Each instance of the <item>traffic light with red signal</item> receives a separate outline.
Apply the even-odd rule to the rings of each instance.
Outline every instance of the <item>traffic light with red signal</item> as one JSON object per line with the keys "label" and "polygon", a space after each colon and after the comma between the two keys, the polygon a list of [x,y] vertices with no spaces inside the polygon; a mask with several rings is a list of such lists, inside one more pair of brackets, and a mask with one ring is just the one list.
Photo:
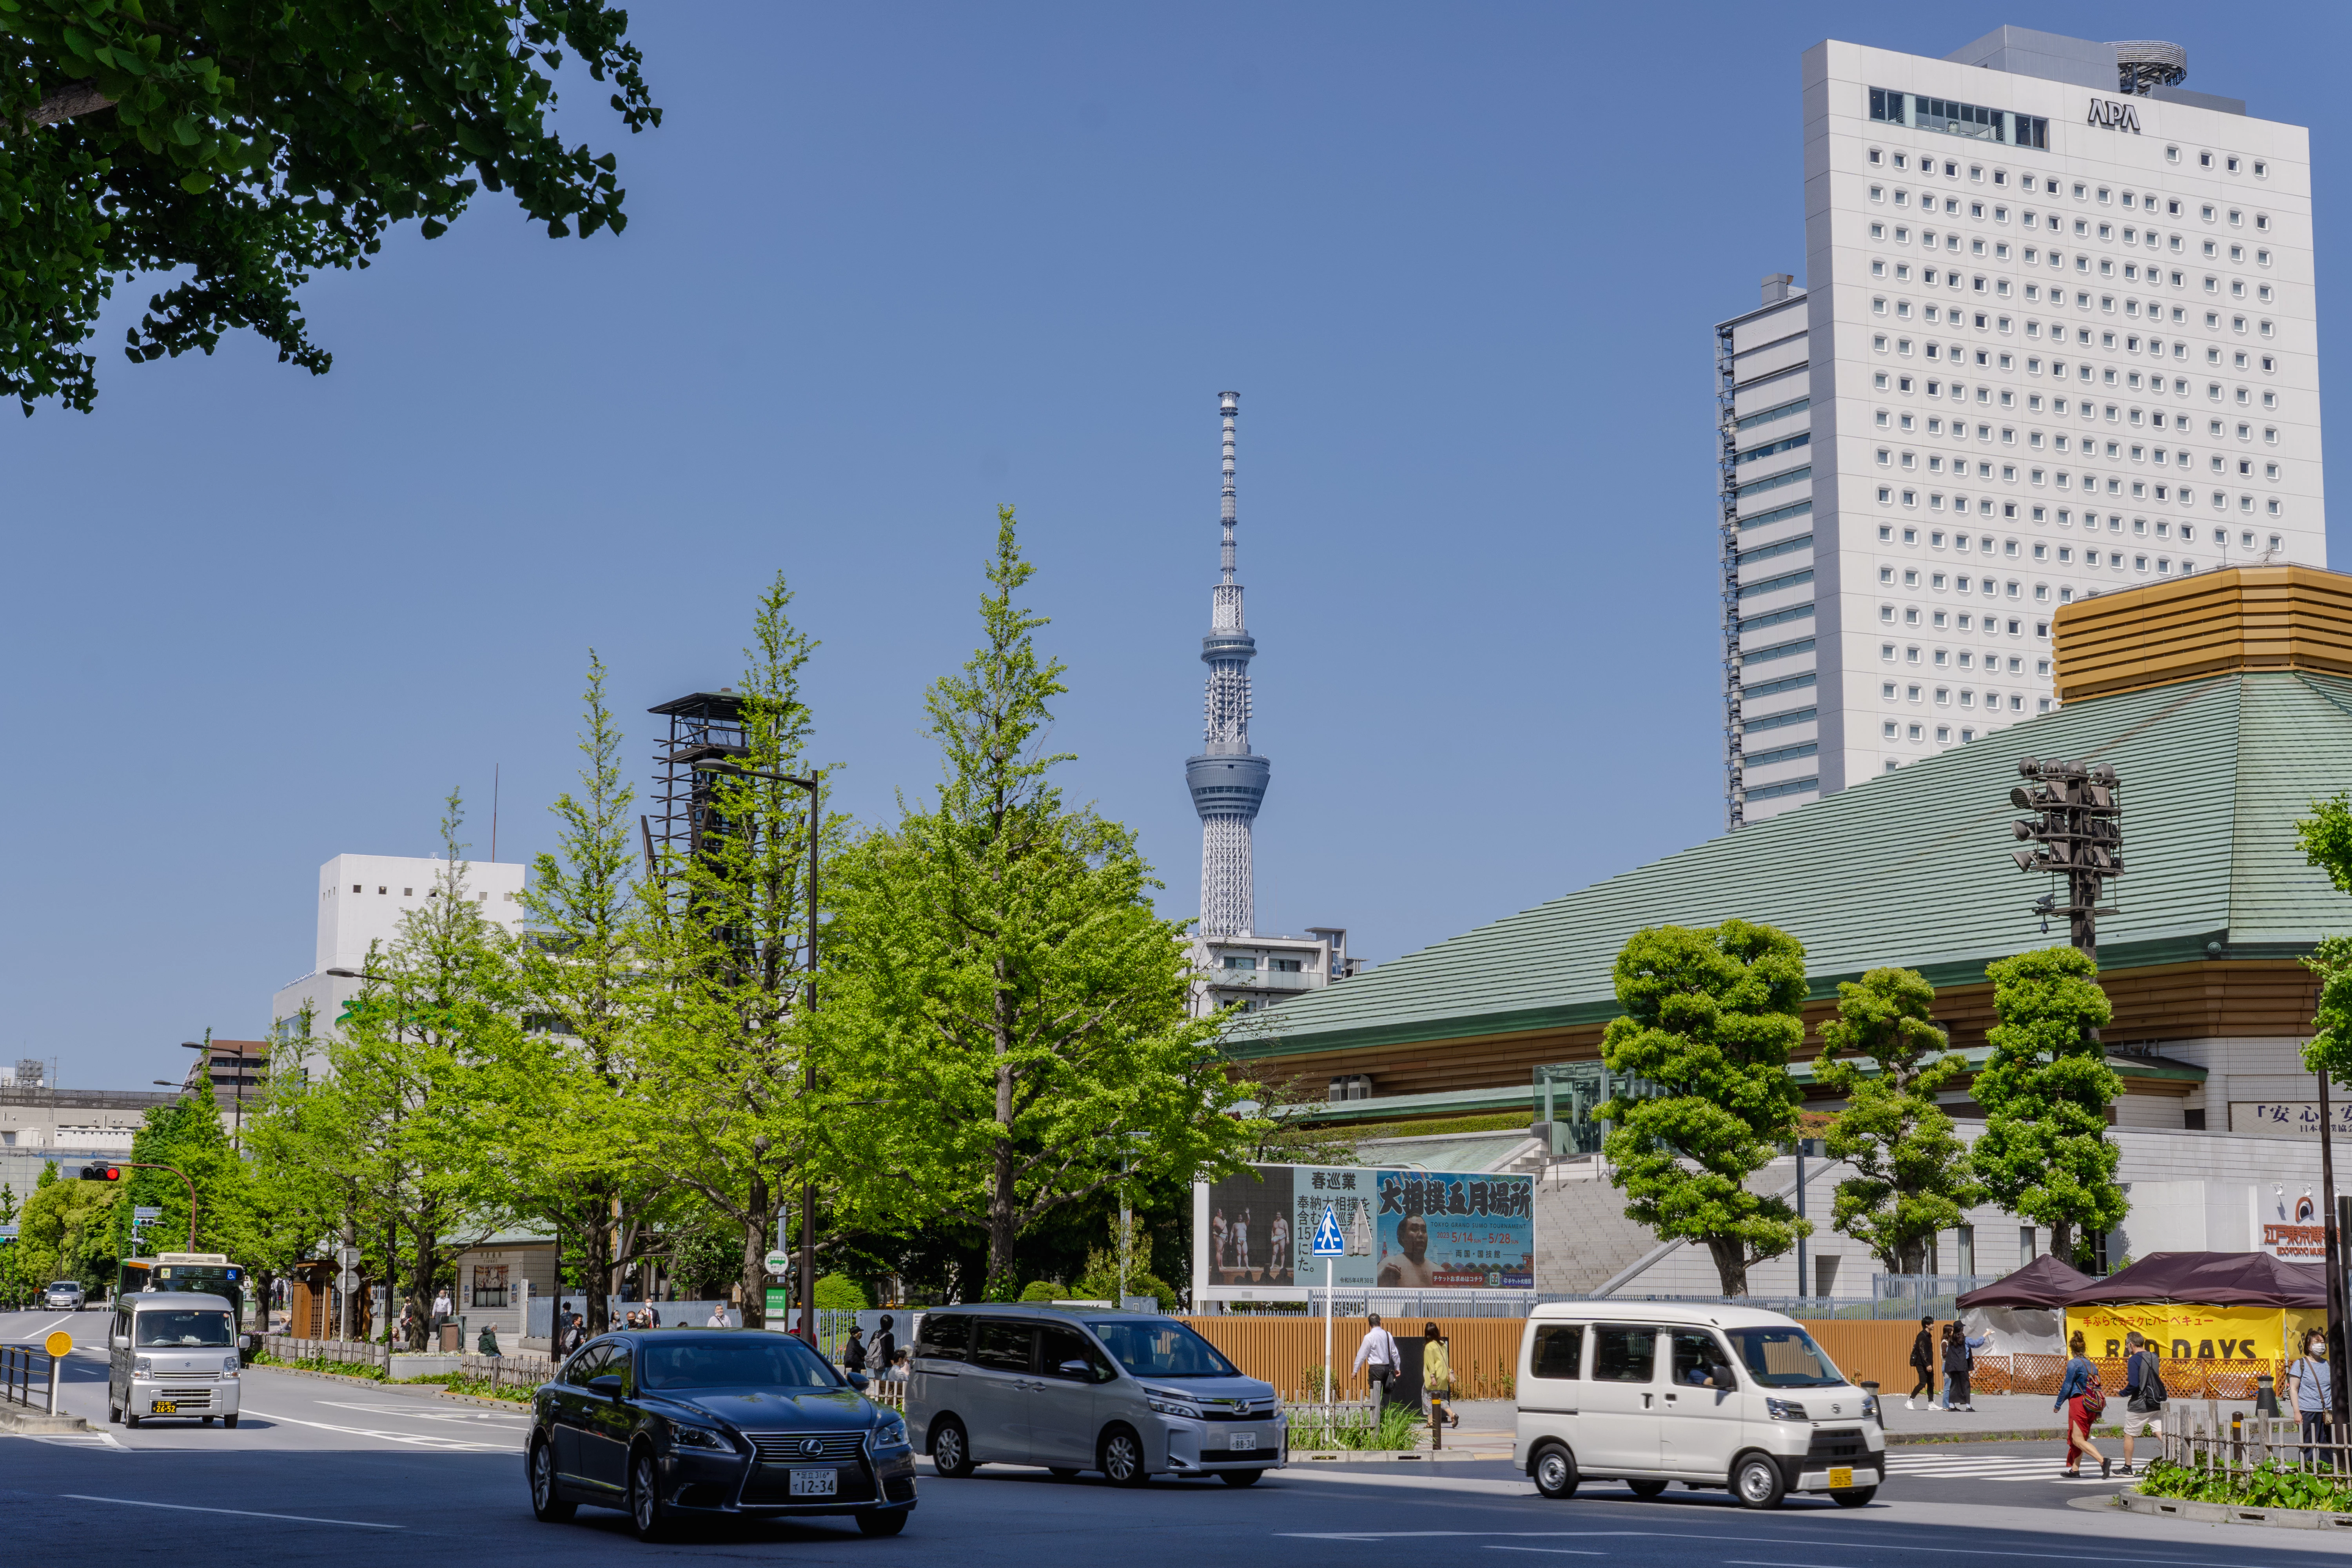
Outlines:
{"label": "traffic light with red signal", "polygon": [[98,1162],[84,1166],[80,1173],[80,1179],[110,1183],[120,1182],[121,1172],[110,1163]]}

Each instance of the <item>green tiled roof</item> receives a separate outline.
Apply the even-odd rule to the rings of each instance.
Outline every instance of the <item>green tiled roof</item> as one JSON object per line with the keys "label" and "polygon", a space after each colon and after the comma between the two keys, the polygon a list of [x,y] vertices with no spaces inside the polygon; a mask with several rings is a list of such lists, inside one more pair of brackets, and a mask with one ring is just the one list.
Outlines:
{"label": "green tiled roof", "polygon": [[1814,995],[1881,963],[1917,967],[1937,985],[1980,982],[1988,961],[2063,940],[2062,923],[2045,937],[2027,907],[2049,884],[2014,868],[2008,797],[2021,756],[2060,756],[2114,764],[2123,783],[2126,875],[2108,889],[2121,913],[2100,921],[2100,963],[2110,970],[2188,961],[2215,951],[2238,958],[2295,955],[2325,933],[2352,931],[2352,904],[2295,850],[2294,824],[2314,800],[2352,786],[2352,681],[2298,670],[2246,672],[2076,703],[1397,959],[1349,980],[1234,1020],[1224,1041],[1237,1057],[1276,1056],[1589,1024],[1616,1016],[1610,966],[1626,938],[1645,924],[1711,925],[1736,916],[1781,926],[1805,944]]}

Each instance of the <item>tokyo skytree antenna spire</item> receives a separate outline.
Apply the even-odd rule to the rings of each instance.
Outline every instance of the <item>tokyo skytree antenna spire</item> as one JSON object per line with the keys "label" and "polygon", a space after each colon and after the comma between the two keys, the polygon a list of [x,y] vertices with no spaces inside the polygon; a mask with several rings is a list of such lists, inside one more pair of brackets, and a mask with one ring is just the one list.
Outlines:
{"label": "tokyo skytree antenna spire", "polygon": [[1187,783],[1203,829],[1200,933],[1206,936],[1247,935],[1255,927],[1251,830],[1270,779],[1270,761],[1251,752],[1248,731],[1251,700],[1248,668],[1256,647],[1244,625],[1242,586],[1236,575],[1234,448],[1238,394],[1229,391],[1219,394],[1223,424],[1220,580],[1213,591],[1212,631],[1202,640],[1202,658],[1209,667],[1204,702],[1204,750],[1186,762]]}

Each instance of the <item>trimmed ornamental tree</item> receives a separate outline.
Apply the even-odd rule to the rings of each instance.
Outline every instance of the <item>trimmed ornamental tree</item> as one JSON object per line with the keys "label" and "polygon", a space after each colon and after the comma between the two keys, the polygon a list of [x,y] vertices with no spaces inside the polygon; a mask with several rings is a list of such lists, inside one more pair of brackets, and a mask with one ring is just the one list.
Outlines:
{"label": "trimmed ornamental tree", "polygon": [[1966,1148],[1935,1096],[1965,1070],[1965,1058],[1948,1050],[1948,1036],[1932,1022],[1935,991],[1916,970],[1879,967],[1839,986],[1838,1016],[1820,1029],[1825,1048],[1815,1067],[1816,1079],[1847,1102],[1831,1121],[1825,1142],[1831,1155],[1850,1164],[1857,1173],[1839,1183],[1833,1203],[1833,1226],[1869,1247],[1889,1273],[1920,1274],[1936,1235],[1958,1225],[1963,1210],[1982,1200]]}
{"label": "trimmed ornamental tree", "polygon": [[[2305,1064],[2311,1072],[2328,1072],[2332,1084],[2352,1079],[2352,936],[2322,940],[2304,963],[2321,981],[2314,1035],[2304,1050]],[[2339,892],[2352,893],[2352,795],[2340,794],[2325,802],[2314,802],[2312,816],[2297,822],[2297,841],[2310,864],[2324,870]]]}
{"label": "trimmed ornamental tree", "polygon": [[1973,1096],[1987,1113],[1987,1129],[1971,1151],[1974,1169],[1990,1196],[2006,1209],[2051,1228],[2053,1254],[2076,1263],[2084,1236],[2114,1228],[2129,1209],[2116,1176],[2120,1151],[2106,1138],[2107,1108],[2122,1088],[2095,1032],[2110,1022],[2113,1009],[2096,980],[2095,962],[2070,946],[2034,950],[1989,965],[1999,1023],[1987,1032],[1994,1054],[1974,1082]]}
{"label": "trimmed ornamental tree", "polygon": [[[1804,951],[1794,939],[1772,927],[1736,920],[1708,930],[1667,926],[1642,929],[1626,944],[1614,964],[1615,993],[1627,1012],[1606,1026],[1602,1060],[1622,1089],[1600,1113],[1612,1126],[1603,1146],[1612,1183],[1628,1195],[1627,1215],[1668,1239],[1690,1240],[1707,1247],[1725,1296],[1745,1296],[1748,1268],[1789,1251],[1812,1227],[1780,1196],[1757,1193],[1747,1183],[1798,1135],[1800,1092],[1786,1068],[1803,1035]],[[1622,1079],[1640,1080],[1636,1093],[1624,1093]]]}
{"label": "trimmed ornamental tree", "polygon": [[278,350],[279,359],[323,374],[331,357],[310,338],[296,291],[320,268],[366,268],[391,226],[415,219],[426,239],[441,235],[482,189],[509,194],[521,214],[557,237],[625,225],[614,157],[565,142],[553,128],[557,72],[567,58],[593,82],[611,84],[610,105],[633,133],[659,124],[623,13],[598,0],[308,0],[297,6],[213,0],[0,0],[0,390],[31,408],[48,396],[87,411],[95,396],[94,356],[80,353],[115,282],[147,273],[173,275],[127,339],[132,362],[214,348],[226,331],[249,328]]}

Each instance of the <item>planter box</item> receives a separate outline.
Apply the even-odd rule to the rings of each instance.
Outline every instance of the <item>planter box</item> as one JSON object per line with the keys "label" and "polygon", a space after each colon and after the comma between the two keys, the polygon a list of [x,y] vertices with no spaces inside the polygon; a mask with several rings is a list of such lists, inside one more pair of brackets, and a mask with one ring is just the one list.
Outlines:
{"label": "planter box", "polygon": [[2118,1500],[2132,1512],[2204,1522],[2252,1524],[2270,1527],[2324,1531],[2352,1530],[2352,1514],[2203,1501],[2142,1495],[2134,1488],[2119,1493]]}
{"label": "planter box", "polygon": [[390,1377],[395,1381],[422,1376],[454,1373],[460,1370],[462,1356],[456,1353],[420,1353],[394,1352],[390,1359]]}

